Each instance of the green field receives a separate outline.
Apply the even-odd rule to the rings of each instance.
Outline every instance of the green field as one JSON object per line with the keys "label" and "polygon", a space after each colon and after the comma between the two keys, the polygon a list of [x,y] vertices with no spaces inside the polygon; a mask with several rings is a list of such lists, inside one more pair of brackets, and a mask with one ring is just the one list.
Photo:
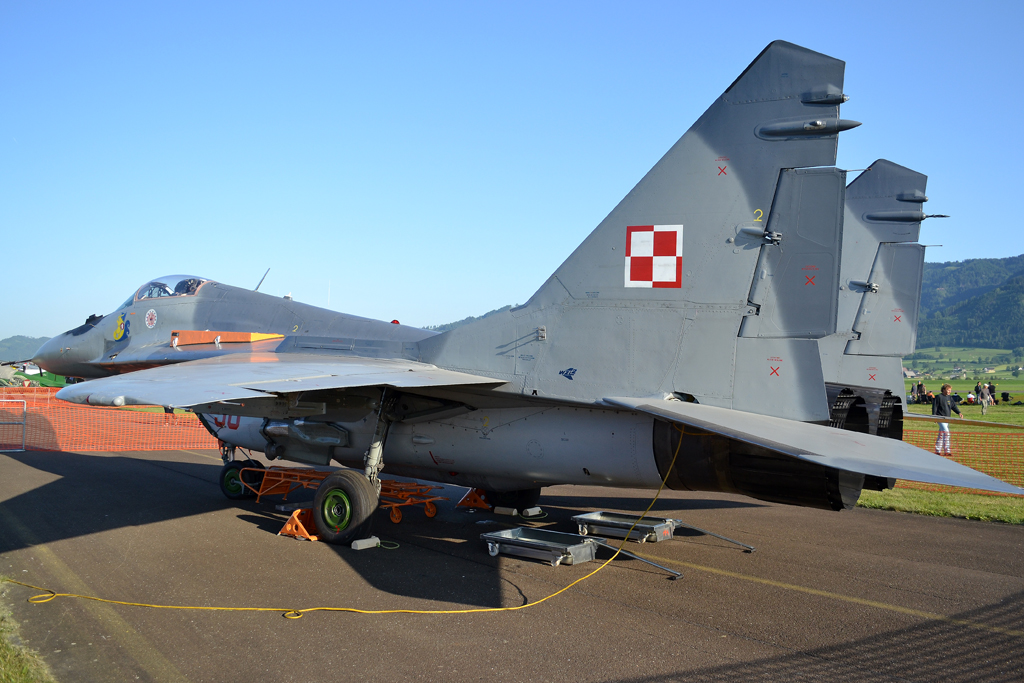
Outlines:
{"label": "green field", "polygon": [[879,492],[863,490],[856,506],[861,507],[934,516],[951,517],[1014,524],[1024,524],[1024,497],[996,496],[959,493],[949,493],[897,488]]}
{"label": "green field", "polygon": [[[1011,403],[1024,400],[1024,371],[1014,378],[1003,365],[996,373],[974,374],[968,368],[967,359],[987,359],[1007,352],[993,349],[970,349],[944,346],[940,351],[928,350],[916,354],[944,355],[944,360],[935,359],[934,366],[943,368],[944,372],[923,378],[926,388],[938,394],[943,383],[950,383],[954,393],[958,393],[965,399],[977,384],[976,375],[984,382],[995,382],[1000,405],[989,405],[986,416],[981,414],[981,406],[961,404],[960,408],[966,419],[1024,427],[1024,405],[1016,406]],[[896,489],[880,492],[864,491],[857,505],[862,507],[930,515],[955,517],[1024,525],[1024,498],[956,493],[941,493],[908,489]],[[970,425],[958,425],[955,416],[950,422],[952,430],[970,432],[1000,431],[1000,426],[989,427]],[[909,413],[931,415],[931,405],[911,404],[907,406]],[[934,425],[920,422],[905,422],[904,429],[934,430]],[[967,379],[949,379],[955,364],[967,371]],[[911,393],[919,378],[905,380],[906,393]],[[1004,390],[1012,395],[1009,403],[1002,401],[1001,394]],[[904,359],[904,368],[911,365]],[[1011,431],[1004,427],[1001,431]]]}
{"label": "green field", "polygon": [[[1011,394],[1011,401],[1007,404],[1000,399],[1000,405],[989,405],[986,416],[981,414],[981,406],[961,404],[960,409],[966,419],[1005,424],[1024,426],[1024,406],[1011,405],[1018,400],[1024,402],[1024,379],[1012,379],[1003,381],[994,381],[998,397],[1004,390]],[[951,380],[930,382],[925,380],[926,388],[937,394],[943,383],[950,383],[954,393],[959,393],[965,400],[969,391],[973,391],[976,382],[972,380]],[[927,404],[911,404],[907,406],[909,413],[931,415],[931,406]],[[984,431],[985,427],[963,425],[956,428],[968,431]],[[922,423],[907,422],[904,427],[908,429],[923,429]],[[906,393],[911,393],[911,386],[916,384],[916,380],[905,380]]]}
{"label": "green field", "polygon": [[[966,418],[986,421],[1024,425],[1024,406],[1015,406],[1003,403],[1001,392],[1010,392],[1010,404],[1019,401],[1024,402],[1024,371],[1018,372],[1018,376],[1013,376],[1013,372],[1024,363],[1024,347],[1011,350],[961,347],[933,347],[919,350],[903,360],[904,368],[923,374],[919,377],[905,380],[905,392],[910,394],[918,381],[923,381],[927,389],[938,395],[943,382],[951,384],[953,391],[966,399],[968,392],[973,392],[978,381],[996,384],[996,396],[1000,401],[999,406],[990,406],[986,416],[982,416],[980,405],[960,405]],[[931,414],[931,406],[910,404],[909,412]],[[984,372],[984,368],[995,369],[995,372]]]}
{"label": "green field", "polygon": [[[1018,367],[1024,366],[1024,346],[1013,349],[997,349],[962,347],[930,347],[919,349],[903,359],[903,367],[923,375],[927,379],[948,379],[955,375],[959,378],[966,376],[966,380],[988,379],[999,382],[1001,380],[1016,380],[1012,373],[1018,372],[1024,388],[1024,371],[1017,371]],[[986,369],[995,371],[986,373]]]}

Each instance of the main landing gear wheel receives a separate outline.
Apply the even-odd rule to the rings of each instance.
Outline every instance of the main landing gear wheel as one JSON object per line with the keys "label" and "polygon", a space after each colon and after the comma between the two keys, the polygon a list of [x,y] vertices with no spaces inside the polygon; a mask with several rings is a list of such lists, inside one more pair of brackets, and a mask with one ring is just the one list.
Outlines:
{"label": "main landing gear wheel", "polygon": [[236,500],[255,497],[255,493],[244,485],[243,481],[258,490],[264,474],[252,472],[240,472],[244,468],[252,468],[265,469],[261,462],[251,460],[246,461],[232,461],[225,464],[220,472],[219,483],[222,493],[229,499]]}
{"label": "main landing gear wheel", "polygon": [[486,501],[494,507],[504,507],[513,508],[520,511],[528,509],[537,505],[541,494],[541,488],[529,489],[497,492],[493,491],[485,490]]}
{"label": "main landing gear wheel", "polygon": [[364,475],[354,470],[340,470],[326,477],[317,489],[314,499],[313,516],[318,535],[326,542],[337,544],[346,544],[369,535],[374,513],[379,505],[375,488]]}

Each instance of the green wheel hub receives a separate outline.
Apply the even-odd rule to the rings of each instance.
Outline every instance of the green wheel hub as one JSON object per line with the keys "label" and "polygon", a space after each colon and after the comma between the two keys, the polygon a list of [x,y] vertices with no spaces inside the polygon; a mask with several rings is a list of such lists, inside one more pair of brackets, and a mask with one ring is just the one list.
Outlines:
{"label": "green wheel hub", "polygon": [[235,468],[228,468],[223,475],[223,484],[226,491],[236,495],[243,493],[245,487],[242,482],[239,469]]}
{"label": "green wheel hub", "polygon": [[346,529],[351,521],[352,513],[352,505],[346,493],[342,490],[338,489],[334,489],[326,494],[323,500],[322,507],[322,516],[327,525],[336,531],[340,531]]}

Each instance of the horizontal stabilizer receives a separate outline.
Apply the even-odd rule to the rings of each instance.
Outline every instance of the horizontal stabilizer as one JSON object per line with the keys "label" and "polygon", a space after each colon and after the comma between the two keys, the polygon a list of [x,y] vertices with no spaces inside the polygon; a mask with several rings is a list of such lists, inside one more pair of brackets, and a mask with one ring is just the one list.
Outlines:
{"label": "horizontal stabilizer", "polygon": [[273,397],[277,395],[318,390],[375,386],[406,388],[476,385],[501,385],[502,380],[441,369],[432,365],[404,360],[289,354],[245,354],[239,353],[166,366],[69,385],[57,393],[57,397],[73,403],[110,406],[133,405],[161,405],[171,407],[186,407],[222,401]]}
{"label": "horizontal stabilizer", "polygon": [[629,398],[604,398],[606,403],[647,413],[660,419],[690,426],[738,441],[759,446],[774,452],[837,469],[885,478],[893,478],[1024,495],[1024,490],[942,457],[897,440],[828,427],[711,406],[659,399]]}

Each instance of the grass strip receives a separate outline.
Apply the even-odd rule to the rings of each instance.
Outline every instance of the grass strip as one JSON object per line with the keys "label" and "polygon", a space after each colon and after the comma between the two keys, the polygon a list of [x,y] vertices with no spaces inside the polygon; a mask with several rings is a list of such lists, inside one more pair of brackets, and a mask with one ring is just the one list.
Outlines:
{"label": "grass strip", "polygon": [[[985,421],[1024,426],[1024,406],[1012,406],[1002,405],[989,407],[985,416],[981,415],[981,406],[961,404],[960,407],[965,419]],[[954,428],[965,431],[984,431],[988,429],[999,431],[1000,427],[994,425],[990,428],[977,426],[957,425],[958,418],[954,415],[949,421]],[[912,414],[931,415],[931,405],[912,404],[907,407],[907,411]],[[904,423],[904,429],[938,429],[932,425],[919,421],[908,421]],[[1002,428],[1005,432],[1007,428]]]}
{"label": "grass strip", "polygon": [[857,505],[865,508],[905,512],[925,515],[968,519],[1011,524],[1024,524],[1024,498],[1015,497],[924,491],[909,489],[894,489],[879,492],[871,491],[863,491]]}
{"label": "grass strip", "polygon": [[56,683],[46,664],[37,653],[21,644],[18,627],[4,601],[8,592],[4,590],[0,595],[0,683]]}

